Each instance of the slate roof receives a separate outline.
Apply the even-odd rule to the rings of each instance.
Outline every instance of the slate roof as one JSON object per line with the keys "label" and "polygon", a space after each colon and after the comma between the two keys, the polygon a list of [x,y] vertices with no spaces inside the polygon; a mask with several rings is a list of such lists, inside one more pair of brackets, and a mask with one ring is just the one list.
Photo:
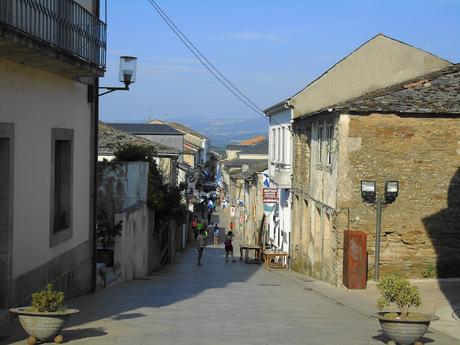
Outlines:
{"label": "slate roof", "polygon": [[244,147],[239,153],[240,154],[267,154],[268,156],[269,147],[269,143],[268,139],[265,139],[265,140],[253,145]]}
{"label": "slate roof", "polygon": [[268,167],[268,160],[262,159],[257,160],[253,159],[254,160],[242,159],[244,160],[238,159],[232,159],[234,160],[223,161],[224,165],[224,169],[227,170],[231,168],[242,168],[243,163],[248,165],[250,170],[256,172],[260,172],[266,170]]}
{"label": "slate roof", "polygon": [[114,128],[131,134],[144,135],[151,135],[155,134],[160,135],[185,135],[171,126],[164,124],[155,124],[133,123],[106,123]]}
{"label": "slate roof", "polygon": [[234,144],[230,144],[226,146],[226,150],[240,150],[245,147],[247,146],[244,145]]}
{"label": "slate roof", "polygon": [[334,109],[344,112],[363,112],[402,113],[431,114],[460,114],[460,63],[443,70],[423,76],[411,81],[395,85],[333,106]]}
{"label": "slate roof", "polygon": [[114,128],[111,126],[101,122],[99,122],[98,145],[98,153],[101,155],[112,155],[115,150],[116,150],[117,146],[129,143],[152,146],[156,148],[159,155],[164,154],[178,155],[180,151],[174,148],[152,142],[152,141],[132,135]]}
{"label": "slate roof", "polygon": [[169,125],[182,132],[188,133],[201,139],[207,139],[204,135],[196,131],[191,128],[179,123],[175,122],[168,122]]}

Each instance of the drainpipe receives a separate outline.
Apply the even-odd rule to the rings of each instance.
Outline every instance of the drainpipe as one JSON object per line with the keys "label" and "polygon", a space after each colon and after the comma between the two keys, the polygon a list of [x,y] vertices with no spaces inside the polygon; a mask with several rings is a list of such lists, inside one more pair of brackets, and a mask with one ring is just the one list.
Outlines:
{"label": "drainpipe", "polygon": [[[99,86],[99,77],[95,77],[94,84],[94,110],[93,145],[93,174],[92,207],[92,232],[91,236],[92,244],[92,261],[91,266],[92,280],[92,284],[91,288],[93,292],[96,290],[97,284],[97,261],[96,257],[97,253],[96,230],[97,206],[97,189],[98,185],[97,181],[98,151],[98,133],[99,111],[99,98],[98,94]],[[100,5],[99,1],[95,1],[95,10],[97,18],[99,18],[100,10]]]}

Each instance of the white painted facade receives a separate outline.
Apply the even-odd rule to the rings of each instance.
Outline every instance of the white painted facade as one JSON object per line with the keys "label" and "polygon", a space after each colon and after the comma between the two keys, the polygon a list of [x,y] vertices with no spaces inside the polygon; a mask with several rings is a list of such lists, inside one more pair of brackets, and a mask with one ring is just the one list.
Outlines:
{"label": "white painted facade", "polygon": [[293,148],[293,141],[291,128],[292,110],[283,105],[267,113],[270,117],[269,138],[269,155],[268,170],[271,187],[278,188],[279,201],[269,216],[269,223],[268,233],[269,241],[274,249],[283,251],[290,252],[291,220],[291,207],[292,201],[290,187],[291,189],[291,183]]}
{"label": "white painted facade", "polygon": [[[90,156],[90,146],[91,120],[90,105],[87,101],[87,86],[61,76],[6,60],[0,59],[0,69],[2,73],[0,80],[0,122],[14,124],[14,159],[13,166],[14,172],[13,265],[12,269],[13,279],[49,261],[53,258],[88,240],[90,233],[90,210],[89,206],[91,183]],[[49,241],[50,234],[51,174],[51,134],[52,128],[72,129],[74,133],[73,146],[73,168],[72,223],[73,233],[71,238],[51,248]]]}

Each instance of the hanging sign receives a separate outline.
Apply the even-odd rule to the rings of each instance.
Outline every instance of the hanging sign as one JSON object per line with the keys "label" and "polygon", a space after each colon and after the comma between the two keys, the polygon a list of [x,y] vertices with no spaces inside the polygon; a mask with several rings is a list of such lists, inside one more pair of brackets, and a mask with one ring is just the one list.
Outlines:
{"label": "hanging sign", "polygon": [[279,199],[278,194],[278,188],[264,188],[263,191],[263,203],[265,204],[278,203]]}

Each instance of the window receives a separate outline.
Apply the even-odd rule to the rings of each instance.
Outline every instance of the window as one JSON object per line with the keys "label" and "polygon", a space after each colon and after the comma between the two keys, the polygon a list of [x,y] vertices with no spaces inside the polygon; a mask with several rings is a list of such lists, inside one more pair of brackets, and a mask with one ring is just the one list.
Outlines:
{"label": "window", "polygon": [[282,127],[282,136],[281,140],[282,144],[281,153],[281,162],[284,163],[285,163],[286,144],[285,141],[285,129],[286,128]]}
{"label": "window", "polygon": [[317,125],[317,154],[318,162],[321,163],[323,162],[323,148],[324,128],[322,123],[321,123]]}
{"label": "window", "polygon": [[333,155],[332,140],[333,142],[334,130],[333,123],[331,122],[327,122],[326,127],[326,148],[327,152],[326,163],[328,165],[332,165]]}
{"label": "window", "polygon": [[50,235],[50,245],[54,246],[72,237],[72,194],[73,172],[73,130],[67,129],[58,129],[56,128],[52,130],[52,148],[51,157],[52,161],[51,174],[51,215],[50,224],[51,228]]}
{"label": "window", "polygon": [[281,153],[281,137],[280,128],[277,128],[277,154],[276,161],[278,162],[280,161]]}

